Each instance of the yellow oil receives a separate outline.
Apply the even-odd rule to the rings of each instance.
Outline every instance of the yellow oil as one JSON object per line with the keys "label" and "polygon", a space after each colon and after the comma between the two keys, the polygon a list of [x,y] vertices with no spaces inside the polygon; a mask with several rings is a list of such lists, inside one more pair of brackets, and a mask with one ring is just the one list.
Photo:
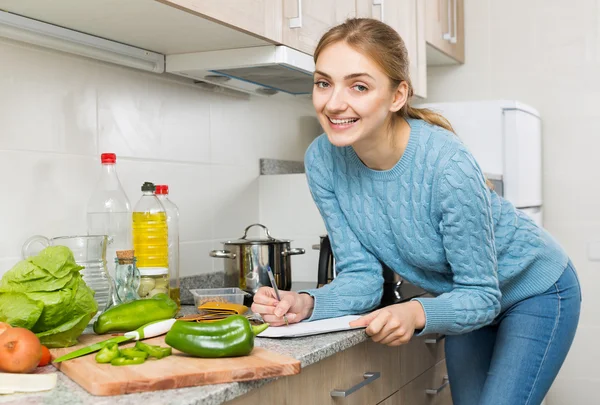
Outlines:
{"label": "yellow oil", "polygon": [[163,267],[168,268],[168,237],[167,218],[164,212],[153,213],[141,212],[134,212],[132,216],[132,224],[133,244],[135,252],[136,262],[137,268],[152,267]]}
{"label": "yellow oil", "polygon": [[180,308],[180,288],[176,287],[170,287],[169,290],[169,294],[171,299],[175,301],[177,304],[178,308]]}

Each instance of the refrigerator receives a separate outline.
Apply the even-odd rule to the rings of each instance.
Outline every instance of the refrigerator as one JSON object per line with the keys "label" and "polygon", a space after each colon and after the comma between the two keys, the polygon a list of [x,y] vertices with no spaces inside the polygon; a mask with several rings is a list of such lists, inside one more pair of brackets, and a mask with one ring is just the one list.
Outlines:
{"label": "refrigerator", "polygon": [[538,225],[543,226],[542,169],[542,128],[540,116],[537,109],[515,100],[491,100],[487,101],[476,101],[418,104],[416,108],[428,108],[443,115],[452,125],[457,135],[471,152],[487,177],[495,185],[495,191],[533,219]]}

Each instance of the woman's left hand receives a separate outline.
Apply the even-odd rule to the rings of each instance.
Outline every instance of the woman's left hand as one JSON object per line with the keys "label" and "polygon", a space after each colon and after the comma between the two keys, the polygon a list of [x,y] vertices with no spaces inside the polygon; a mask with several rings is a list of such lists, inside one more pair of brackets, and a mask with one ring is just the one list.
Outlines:
{"label": "woman's left hand", "polygon": [[397,346],[409,342],[414,333],[415,329],[422,329],[425,325],[425,314],[421,304],[417,301],[412,301],[405,303],[391,305],[368,314],[350,323],[350,327],[359,327],[366,326],[366,333],[371,336],[373,341],[390,346]]}

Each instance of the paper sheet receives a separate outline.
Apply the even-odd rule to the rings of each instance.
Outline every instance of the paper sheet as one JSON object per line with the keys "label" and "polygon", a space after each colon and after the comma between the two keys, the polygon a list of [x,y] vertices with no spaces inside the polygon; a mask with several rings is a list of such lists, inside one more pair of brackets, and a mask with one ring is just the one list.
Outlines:
{"label": "paper sheet", "polygon": [[340,317],[307,322],[300,322],[286,326],[270,327],[258,335],[258,337],[280,338],[287,337],[295,337],[306,336],[345,330],[357,329],[359,328],[351,328],[348,323],[361,317],[361,315],[348,315]]}

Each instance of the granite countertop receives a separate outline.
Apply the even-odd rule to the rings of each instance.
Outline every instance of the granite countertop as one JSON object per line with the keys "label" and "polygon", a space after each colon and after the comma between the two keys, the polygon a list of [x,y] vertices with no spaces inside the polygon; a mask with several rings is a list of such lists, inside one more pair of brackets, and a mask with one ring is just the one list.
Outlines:
{"label": "granite countertop", "polygon": [[[0,395],[0,404],[22,405],[29,404],[61,405],[66,404],[125,405],[142,404],[147,405],[156,404],[165,405],[169,404],[186,405],[198,404],[207,405],[217,405],[240,396],[275,379],[266,379],[247,382],[228,383],[158,391],[106,397],[99,397],[91,395],[65,375],[58,371],[58,384],[52,391],[28,394]],[[286,339],[256,338],[255,345],[300,360],[303,368],[341,351],[365,341],[367,337],[363,329],[298,338]],[[195,311],[194,306],[182,306],[181,314],[185,315]],[[53,366],[45,366],[41,372],[56,372]]]}

